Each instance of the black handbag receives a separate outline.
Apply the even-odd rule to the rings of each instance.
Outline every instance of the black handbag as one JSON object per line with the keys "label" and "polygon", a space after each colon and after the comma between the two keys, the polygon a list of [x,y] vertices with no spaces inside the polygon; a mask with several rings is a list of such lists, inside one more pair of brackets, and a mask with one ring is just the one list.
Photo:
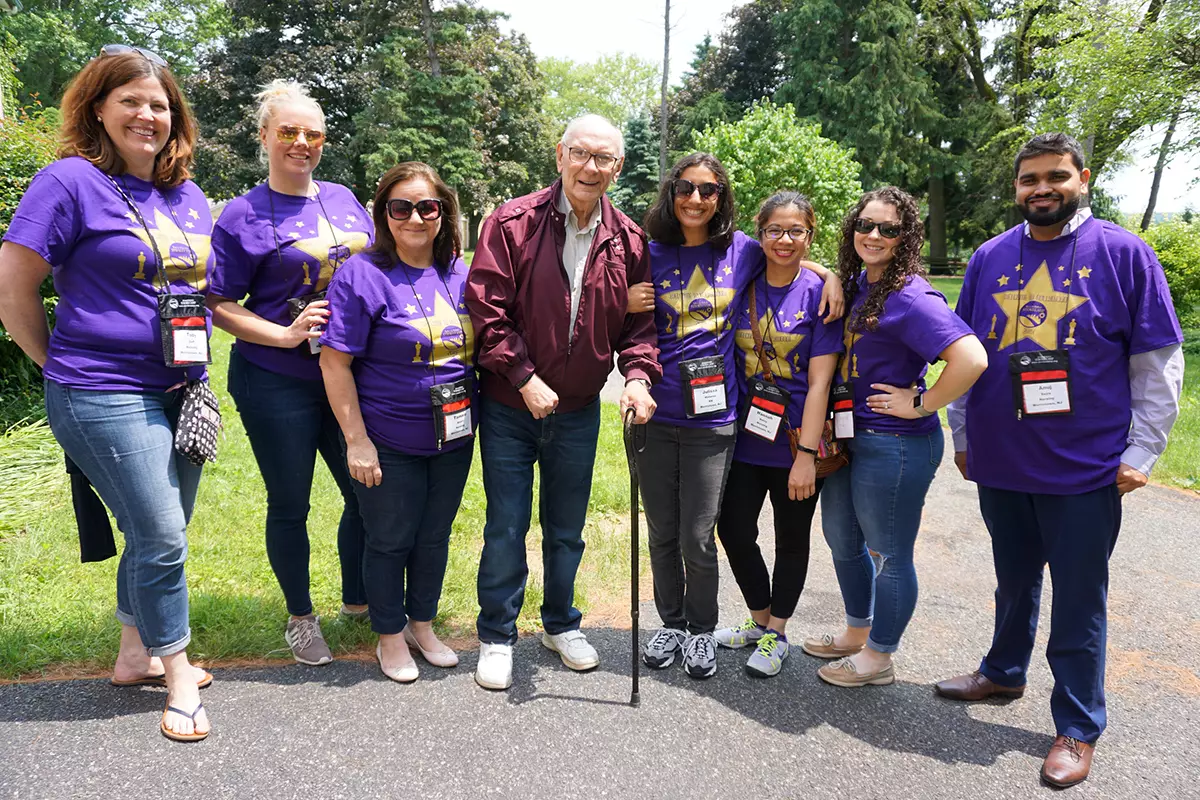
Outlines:
{"label": "black handbag", "polygon": [[216,461],[217,437],[221,428],[221,418],[218,399],[206,382],[196,379],[186,381],[175,431],[174,448],[194,465],[202,466],[208,461]]}

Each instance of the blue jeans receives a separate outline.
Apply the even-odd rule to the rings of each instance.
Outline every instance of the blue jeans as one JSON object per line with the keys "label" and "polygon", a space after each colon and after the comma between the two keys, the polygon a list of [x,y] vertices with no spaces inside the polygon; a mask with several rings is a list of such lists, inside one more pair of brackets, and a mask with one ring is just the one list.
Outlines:
{"label": "blue jeans", "polygon": [[167,656],[183,651],[190,640],[188,597],[184,568],[187,555],[186,527],[191,516],[202,470],[177,453],[173,447],[174,429],[179,410],[180,392],[109,392],[75,389],[47,380],[45,384],[45,402],[50,426],[60,446],[82,470],[115,517],[126,543],[117,572],[117,618],[125,625],[135,626],[150,656]]}
{"label": "blue jeans", "polygon": [[823,531],[831,552],[846,611],[846,622],[849,627],[871,627],[868,645],[877,652],[894,653],[916,606],[918,586],[913,556],[925,498],[944,452],[943,433],[940,427],[926,437],[858,430],[849,442],[851,464],[825,479],[821,495]]}
{"label": "blue jeans", "polygon": [[583,408],[535,420],[526,409],[516,409],[485,397],[480,402],[480,447],[487,507],[483,549],[478,574],[478,597],[481,609],[476,623],[480,642],[512,644],[517,638],[516,621],[522,608],[528,571],[525,541],[531,522],[534,463],[538,464],[541,478],[539,504],[543,554],[544,592],[541,615],[545,632],[556,634],[579,629],[581,614],[574,606],[574,582],[584,549],[582,535],[589,500],[600,422],[600,404],[598,398]]}
{"label": "blue jeans", "polygon": [[1094,744],[1107,725],[1104,687],[1107,623],[1108,562],[1116,543],[1121,523],[1121,501],[1115,484],[1080,495],[1029,494],[979,486],[980,509],[991,536],[997,581],[995,627],[991,649],[981,663],[980,672],[1000,686],[1023,687],[1035,641],[1045,567],[1048,562],[1054,586],[1050,634],[1046,654],[1055,679],[1050,706],[1058,733]]}
{"label": "blue jeans", "polygon": [[316,456],[319,451],[343,497],[343,508],[337,535],[342,585],[342,602],[353,606],[367,603],[363,581],[363,524],[341,446],[339,426],[327,399],[322,381],[307,381],[261,369],[232,350],[228,375],[228,391],[235,401],[267,491],[266,542],[267,557],[284,595],[288,612],[296,617],[313,613],[309,587],[310,546],[307,525]]}
{"label": "blue jeans", "polygon": [[423,622],[435,619],[446,570],[452,525],[460,505],[474,454],[473,442],[432,456],[408,455],[375,441],[383,481],[371,489],[355,480],[353,484],[366,530],[364,575],[372,629],[379,634],[400,634],[410,618]]}

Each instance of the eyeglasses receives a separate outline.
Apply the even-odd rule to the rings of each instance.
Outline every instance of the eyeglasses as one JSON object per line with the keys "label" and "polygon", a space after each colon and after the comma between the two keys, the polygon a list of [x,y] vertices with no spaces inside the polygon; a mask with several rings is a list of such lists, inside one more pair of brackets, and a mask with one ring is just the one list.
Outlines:
{"label": "eyeglasses", "polygon": [[410,219],[414,210],[423,219],[427,221],[437,220],[442,216],[443,210],[442,200],[427,198],[414,203],[406,199],[394,199],[387,201],[386,207],[389,216],[396,221],[406,221]]}
{"label": "eyeglasses", "polygon": [[676,197],[690,197],[694,192],[699,191],[701,199],[708,199],[723,192],[724,187],[721,183],[705,182],[698,185],[689,180],[683,179],[675,179],[672,183],[672,188],[673,192]]}
{"label": "eyeglasses", "polygon": [[594,161],[595,165],[598,170],[608,170],[618,161],[618,157],[609,154],[597,153],[593,153],[583,148],[572,146],[567,148],[568,157],[571,163],[579,165],[586,164],[590,159]]}
{"label": "eyeglasses", "polygon": [[858,217],[854,222],[853,227],[857,233],[866,234],[870,234],[877,227],[881,236],[888,239],[894,239],[900,236],[902,232],[902,227],[900,223],[888,223],[876,222]]}
{"label": "eyeglasses", "polygon": [[307,144],[311,147],[322,147],[327,134],[320,130],[291,125],[281,125],[276,128],[276,138],[281,144],[292,145],[299,136],[303,135]]}
{"label": "eyeglasses", "polygon": [[767,239],[773,241],[781,239],[786,234],[794,241],[800,241],[806,239],[812,231],[801,227],[794,227],[789,229],[785,229],[779,226],[772,225],[762,230],[762,235]]}
{"label": "eyeglasses", "polygon": [[117,56],[129,53],[135,53],[141,56],[153,64],[160,67],[168,68],[167,62],[160,56],[152,51],[145,49],[122,44],[107,44],[102,47],[100,51],[100,57],[108,57]]}

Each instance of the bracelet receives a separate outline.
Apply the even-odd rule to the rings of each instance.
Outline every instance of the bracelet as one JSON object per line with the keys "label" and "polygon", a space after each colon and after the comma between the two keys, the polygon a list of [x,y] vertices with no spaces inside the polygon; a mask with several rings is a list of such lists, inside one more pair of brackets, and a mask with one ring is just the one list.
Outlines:
{"label": "bracelet", "polygon": [[633,382],[638,382],[643,384],[648,391],[652,388],[652,386],[649,380],[642,378],[632,378],[625,381],[626,386]]}
{"label": "bracelet", "polygon": [[812,455],[814,459],[818,457],[819,453],[817,449],[810,448],[798,443],[797,443],[796,447],[799,452],[803,452]]}
{"label": "bracelet", "polygon": [[530,382],[535,373],[531,371],[527,376],[522,379],[515,384],[514,383],[514,387],[517,391],[521,389]]}

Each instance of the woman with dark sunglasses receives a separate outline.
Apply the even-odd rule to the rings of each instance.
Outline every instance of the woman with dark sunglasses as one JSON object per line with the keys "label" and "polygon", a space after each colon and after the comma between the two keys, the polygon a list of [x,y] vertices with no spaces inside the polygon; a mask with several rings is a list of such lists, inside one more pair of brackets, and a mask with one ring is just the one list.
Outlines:
{"label": "woman with dark sunglasses", "polygon": [[342,615],[355,620],[367,616],[362,575],[363,525],[339,444],[337,423],[327,399],[318,361],[320,327],[330,319],[324,295],[331,278],[347,259],[372,241],[370,216],[346,187],[312,178],[322,157],[326,135],[324,115],[319,105],[294,81],[275,80],[257,95],[260,154],[268,169],[267,181],[227,204],[212,235],[216,262],[208,300],[215,324],[237,337],[230,357],[228,382],[266,487],[265,542],[269,562],[282,590],[289,615],[284,637],[297,663],[316,666],[333,661],[310,596],[308,515],[317,453],[323,458],[344,500],[336,539],[341,569]]}
{"label": "woman with dark sunglasses", "polygon": [[427,164],[407,161],[389,170],[379,181],[373,207],[376,241],[368,250],[349,259],[328,287],[330,322],[322,337],[321,367],[329,397],[343,434],[345,455],[366,530],[365,582],[372,629],[380,635],[376,653],[382,673],[399,683],[417,680],[419,670],[408,648],[415,647],[427,663],[440,667],[455,667],[458,656],[432,632],[448,560],[449,538],[471,465],[476,416],[474,333],[464,300],[467,269],[462,257],[457,196]]}
{"label": "woman with dark sunglasses", "polygon": [[[168,699],[159,726],[165,737],[186,742],[206,738],[211,727],[197,690],[212,682],[212,676],[189,663],[186,651],[191,636],[185,566],[189,525],[202,470],[173,447],[185,381],[206,381],[210,342],[203,297],[210,269],[212,221],[206,197],[190,179],[197,125],[173,75],[159,55],[122,45],[108,45],[74,77],[63,98],[59,159],[34,175],[0,246],[0,315],[11,338],[44,370],[46,412],[55,438],[112,511],[126,542],[117,571],[116,615],[121,624],[120,645],[112,679],[114,686],[166,686]],[[59,298],[52,333],[38,288],[51,273]]]}
{"label": "woman with dark sunglasses", "polygon": [[[821,496],[823,530],[830,547],[846,611],[846,630],[804,640],[801,648],[813,657],[837,659],[818,670],[820,679],[844,687],[891,684],[895,678],[892,657],[915,608],[918,584],[913,555],[925,497],[943,455],[943,434],[936,411],[965,393],[988,366],[984,349],[972,332],[948,307],[944,297],[926,279],[920,255],[924,233],[919,208],[911,196],[891,186],[866,193],[845,218],[838,266],[851,305],[845,326],[843,359],[834,389],[835,429],[848,446],[851,464],[826,478]],[[925,388],[927,365],[940,359],[947,363],[935,385]]]}
{"label": "woman with dark sunglasses", "polygon": [[732,318],[738,293],[750,277],[762,271],[763,255],[758,243],[735,228],[735,202],[724,165],[709,153],[694,153],[679,160],[672,168],[644,222],[650,242],[652,286],[639,285],[639,289],[653,294],[642,308],[636,295],[630,300],[631,312],[654,310],[664,379],[651,390],[659,409],[646,428],[647,442],[638,459],[643,502],[650,531],[649,540],[656,606],[663,625],[646,643],[642,661],[652,668],[668,668],[681,656],[685,671],[696,679],[715,675],[718,571],[714,530],[734,450],[738,401]]}

